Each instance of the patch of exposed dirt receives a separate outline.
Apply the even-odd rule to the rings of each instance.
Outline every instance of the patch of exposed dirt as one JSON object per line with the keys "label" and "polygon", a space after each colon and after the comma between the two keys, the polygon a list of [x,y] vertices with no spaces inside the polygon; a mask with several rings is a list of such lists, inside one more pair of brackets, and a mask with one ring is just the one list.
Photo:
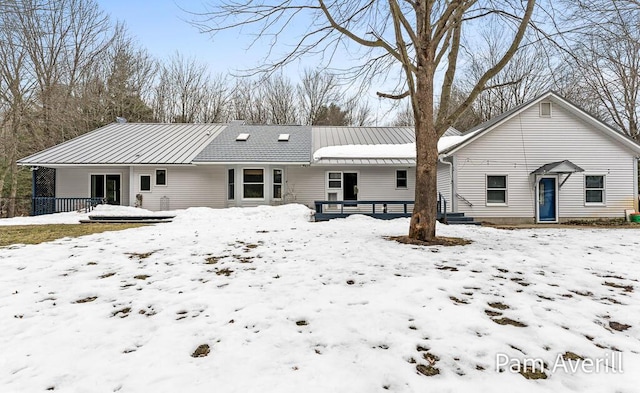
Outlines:
{"label": "patch of exposed dirt", "polygon": [[136,259],[140,260],[148,258],[156,252],[157,251],[150,251],[152,252],[142,253],[125,253],[125,255],[129,255],[129,259]]}
{"label": "patch of exposed dirt", "polygon": [[505,310],[510,308],[509,306],[500,302],[492,302],[487,304],[493,308],[501,310]]}
{"label": "patch of exposed dirt", "polygon": [[299,326],[307,326],[309,323],[305,320],[298,320],[297,322],[296,320],[296,325]]}
{"label": "patch of exposed dirt", "polygon": [[190,356],[196,358],[201,357],[206,357],[210,352],[210,346],[207,344],[200,344],[196,349]]}
{"label": "patch of exposed dirt", "polygon": [[626,324],[613,321],[610,321],[609,323],[609,327],[614,330],[619,331],[624,331],[632,327],[631,325]]}
{"label": "patch of exposed dirt", "polygon": [[151,277],[150,275],[142,274],[140,275],[138,275],[134,276],[134,279],[142,280],[146,280],[147,278]]}
{"label": "patch of exposed dirt", "polygon": [[120,316],[120,318],[126,318],[129,314],[131,312],[131,308],[130,307],[126,307],[126,308],[121,309],[114,312],[112,314],[113,317],[118,316]]}
{"label": "patch of exposed dirt", "polygon": [[611,282],[606,282],[603,284],[602,285],[620,289],[623,289],[624,292],[633,292],[634,288],[632,285],[623,285]]}
{"label": "patch of exposed dirt", "polygon": [[491,310],[484,310],[485,314],[486,314],[491,317],[496,317],[502,315],[502,313],[500,312],[495,311]]}
{"label": "patch of exposed dirt", "polygon": [[447,266],[438,266],[437,269],[440,270],[446,270],[456,272],[459,270],[455,267]]}
{"label": "patch of exposed dirt", "polygon": [[113,272],[109,272],[111,273],[106,273],[98,277],[101,279],[107,278],[115,275],[117,273]]}
{"label": "patch of exposed dirt", "polygon": [[527,325],[523,323],[506,317],[501,317],[503,318],[495,319],[496,318],[492,319],[495,323],[502,325],[509,325],[517,327],[527,327]]}
{"label": "patch of exposed dirt", "polygon": [[462,238],[448,237],[436,237],[435,239],[428,241],[424,241],[410,238],[407,236],[388,236],[384,239],[395,241],[404,244],[423,246],[462,246],[467,245],[472,243],[472,241],[467,239]]}
{"label": "patch of exposed dirt", "polygon": [[468,301],[464,299],[460,299],[454,296],[450,296],[449,299],[456,303],[461,304],[469,304],[469,302]]}
{"label": "patch of exposed dirt", "polygon": [[218,275],[230,276],[232,272],[234,271],[228,268],[223,268],[221,269],[216,269],[215,273]]}
{"label": "patch of exposed dirt", "polygon": [[584,360],[584,357],[581,356],[569,351],[566,351],[562,356],[563,360],[571,360],[573,361]]}
{"label": "patch of exposed dirt", "polygon": [[79,304],[91,302],[95,301],[97,298],[97,296],[91,296],[89,297],[85,297],[87,298],[80,299],[74,302],[75,303]]}

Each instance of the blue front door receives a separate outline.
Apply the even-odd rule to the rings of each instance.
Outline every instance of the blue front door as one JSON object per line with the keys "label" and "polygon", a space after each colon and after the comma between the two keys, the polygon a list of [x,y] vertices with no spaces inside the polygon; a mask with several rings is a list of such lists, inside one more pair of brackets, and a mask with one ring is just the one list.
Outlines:
{"label": "blue front door", "polygon": [[556,178],[543,178],[539,180],[538,189],[538,217],[540,222],[549,221],[553,222],[557,221],[556,206]]}

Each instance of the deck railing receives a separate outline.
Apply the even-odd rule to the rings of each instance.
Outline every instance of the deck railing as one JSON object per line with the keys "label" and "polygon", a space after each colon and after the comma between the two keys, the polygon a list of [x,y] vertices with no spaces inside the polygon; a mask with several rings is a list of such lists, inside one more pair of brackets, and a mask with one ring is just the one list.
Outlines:
{"label": "deck railing", "polygon": [[46,197],[32,197],[32,209],[31,214],[35,216],[40,215],[64,212],[80,211],[89,212],[97,205],[105,203],[105,198],[68,198]]}
{"label": "deck railing", "polygon": [[[410,217],[413,211],[414,200],[362,200],[340,201],[326,201],[315,201],[315,221],[323,221],[335,218],[343,218],[353,214],[361,214],[380,219],[390,219],[404,217]],[[446,221],[447,207],[446,199],[439,192],[437,201],[438,218]]]}

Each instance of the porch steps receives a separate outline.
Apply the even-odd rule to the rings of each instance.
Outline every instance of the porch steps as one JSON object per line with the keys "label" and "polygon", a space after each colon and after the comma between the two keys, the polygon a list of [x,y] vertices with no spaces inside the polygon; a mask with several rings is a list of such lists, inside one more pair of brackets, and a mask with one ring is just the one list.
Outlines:
{"label": "porch steps", "polygon": [[465,213],[447,213],[446,218],[446,223],[443,217],[439,215],[439,221],[444,223],[448,225],[481,225],[481,223],[474,220],[474,218],[465,216]]}
{"label": "porch steps", "polygon": [[141,223],[145,224],[166,223],[171,222],[175,216],[89,216],[89,220],[80,220],[81,223]]}

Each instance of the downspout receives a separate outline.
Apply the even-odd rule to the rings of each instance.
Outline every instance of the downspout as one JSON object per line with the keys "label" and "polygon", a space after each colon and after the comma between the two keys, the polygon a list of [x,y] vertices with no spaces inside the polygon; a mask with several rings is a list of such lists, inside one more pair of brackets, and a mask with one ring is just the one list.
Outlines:
{"label": "downspout", "polygon": [[640,156],[636,156],[634,159],[634,171],[633,169],[634,177],[634,209],[636,212],[640,211],[640,198],[638,184],[639,178],[638,167],[640,160]]}
{"label": "downspout", "polygon": [[454,212],[456,211],[454,203],[455,195],[454,185],[453,172],[453,164],[452,162],[444,161],[445,156],[441,155],[438,156],[438,161],[444,164],[449,166],[450,186],[451,195],[450,193],[451,202],[450,200],[451,211]]}

